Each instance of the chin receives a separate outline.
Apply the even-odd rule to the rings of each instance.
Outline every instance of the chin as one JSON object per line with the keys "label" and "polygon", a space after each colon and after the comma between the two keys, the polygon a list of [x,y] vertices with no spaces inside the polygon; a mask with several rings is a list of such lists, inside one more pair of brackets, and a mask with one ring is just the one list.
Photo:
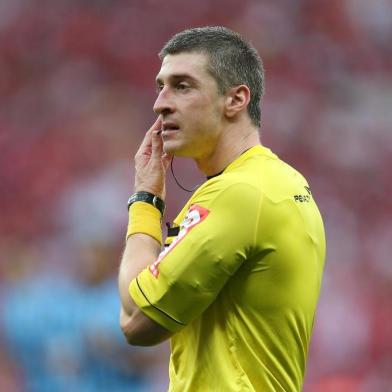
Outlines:
{"label": "chin", "polygon": [[163,152],[170,155],[175,155],[176,151],[176,149],[173,143],[168,142],[164,142],[163,147]]}
{"label": "chin", "polygon": [[173,156],[191,158],[196,158],[196,148],[192,146],[185,145],[175,141],[165,141],[163,145],[163,151],[168,154]]}
{"label": "chin", "polygon": [[166,142],[164,142],[163,149],[163,151],[167,154],[177,156],[183,156],[182,154],[182,150],[183,150],[179,144],[174,142],[168,141]]}

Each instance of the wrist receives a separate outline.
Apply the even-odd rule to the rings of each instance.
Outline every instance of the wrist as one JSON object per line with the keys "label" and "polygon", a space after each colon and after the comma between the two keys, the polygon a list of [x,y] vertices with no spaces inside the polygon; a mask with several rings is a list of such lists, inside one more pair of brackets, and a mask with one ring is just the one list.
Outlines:
{"label": "wrist", "polygon": [[165,189],[164,185],[163,187],[155,186],[157,187],[145,185],[141,183],[139,184],[135,184],[134,189],[134,193],[143,192],[148,192],[159,197],[163,200],[165,199]]}
{"label": "wrist", "polygon": [[136,234],[144,234],[148,235],[158,241],[161,246],[163,242],[162,237],[161,220],[162,216],[160,212],[157,208],[150,204],[142,201],[138,201],[131,204],[128,211],[129,217],[129,221],[127,230],[126,239],[128,239],[131,235]]}
{"label": "wrist", "polygon": [[158,209],[162,217],[164,215],[165,209],[165,203],[160,196],[147,191],[136,191],[128,200],[128,211],[134,202],[143,202],[151,205],[157,209]]}

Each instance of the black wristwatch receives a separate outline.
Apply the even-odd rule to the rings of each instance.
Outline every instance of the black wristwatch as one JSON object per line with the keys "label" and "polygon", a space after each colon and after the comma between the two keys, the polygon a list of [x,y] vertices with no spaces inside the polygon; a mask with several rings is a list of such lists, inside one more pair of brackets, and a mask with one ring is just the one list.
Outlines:
{"label": "black wristwatch", "polygon": [[165,209],[165,204],[163,200],[159,197],[149,192],[143,191],[139,191],[130,196],[128,200],[128,211],[130,207],[134,202],[141,201],[150,204],[157,208],[161,213],[162,217],[164,215]]}

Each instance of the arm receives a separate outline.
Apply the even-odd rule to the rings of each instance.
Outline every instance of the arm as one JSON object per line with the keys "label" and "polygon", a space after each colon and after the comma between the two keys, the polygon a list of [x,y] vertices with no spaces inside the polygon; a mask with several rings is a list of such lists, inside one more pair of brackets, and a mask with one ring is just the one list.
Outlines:
{"label": "arm", "polygon": [[177,223],[181,222],[179,233],[154,263],[143,271],[130,283],[129,290],[132,298],[145,315],[171,331],[176,332],[180,331],[202,315],[215,300],[226,284],[253,251],[255,238],[255,224],[259,215],[254,212],[260,201],[258,190],[246,185],[234,183],[222,189],[219,181],[214,181],[194,197],[181,212],[177,218]]}
{"label": "arm", "polygon": [[[158,257],[161,249],[161,245],[158,240],[147,234],[139,233],[133,233],[128,238],[121,262],[119,273],[119,290],[121,303],[120,316],[120,322],[121,328],[129,344],[138,345],[154,345],[168,338],[171,333],[148,317],[136,306],[129,293],[129,283],[144,269]],[[165,194],[165,174],[171,158],[163,153],[162,140],[158,133],[161,125],[159,117],[147,133],[135,157],[135,191],[147,191],[159,196],[164,200]],[[155,219],[160,219],[158,210]],[[160,225],[160,221],[153,224]]]}

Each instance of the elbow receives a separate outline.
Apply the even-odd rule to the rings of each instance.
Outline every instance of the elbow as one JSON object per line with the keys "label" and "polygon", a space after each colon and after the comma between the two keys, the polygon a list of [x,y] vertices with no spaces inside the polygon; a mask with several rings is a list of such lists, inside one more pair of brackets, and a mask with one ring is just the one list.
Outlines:
{"label": "elbow", "polygon": [[124,333],[125,338],[128,344],[132,346],[141,346],[145,347],[154,346],[160,343],[162,342],[159,340],[151,339],[147,339],[143,336],[139,336],[135,334]]}
{"label": "elbow", "polygon": [[154,346],[159,344],[163,341],[166,340],[153,336],[149,336],[148,334],[141,331],[138,331],[128,327],[125,328],[121,327],[122,331],[127,343],[130,345],[135,346]]}
{"label": "elbow", "polygon": [[136,346],[151,346],[155,344],[152,342],[148,342],[143,335],[143,333],[136,331],[130,326],[129,325],[125,326],[121,325],[121,328],[126,341],[129,345]]}
{"label": "elbow", "polygon": [[136,314],[129,316],[121,315],[120,320],[120,326],[127,343],[133,346],[154,346],[162,342],[168,338],[168,336],[157,335],[142,323],[138,322],[138,318]]}
{"label": "elbow", "polygon": [[130,333],[128,330],[124,330],[122,327],[122,331],[126,341],[129,345],[134,346],[146,346],[142,343],[144,342],[134,334]]}
{"label": "elbow", "polygon": [[121,316],[120,321],[120,326],[123,334],[128,344],[134,346],[143,346],[143,340],[140,335],[142,335],[136,328],[132,319],[132,316],[127,317]]}

